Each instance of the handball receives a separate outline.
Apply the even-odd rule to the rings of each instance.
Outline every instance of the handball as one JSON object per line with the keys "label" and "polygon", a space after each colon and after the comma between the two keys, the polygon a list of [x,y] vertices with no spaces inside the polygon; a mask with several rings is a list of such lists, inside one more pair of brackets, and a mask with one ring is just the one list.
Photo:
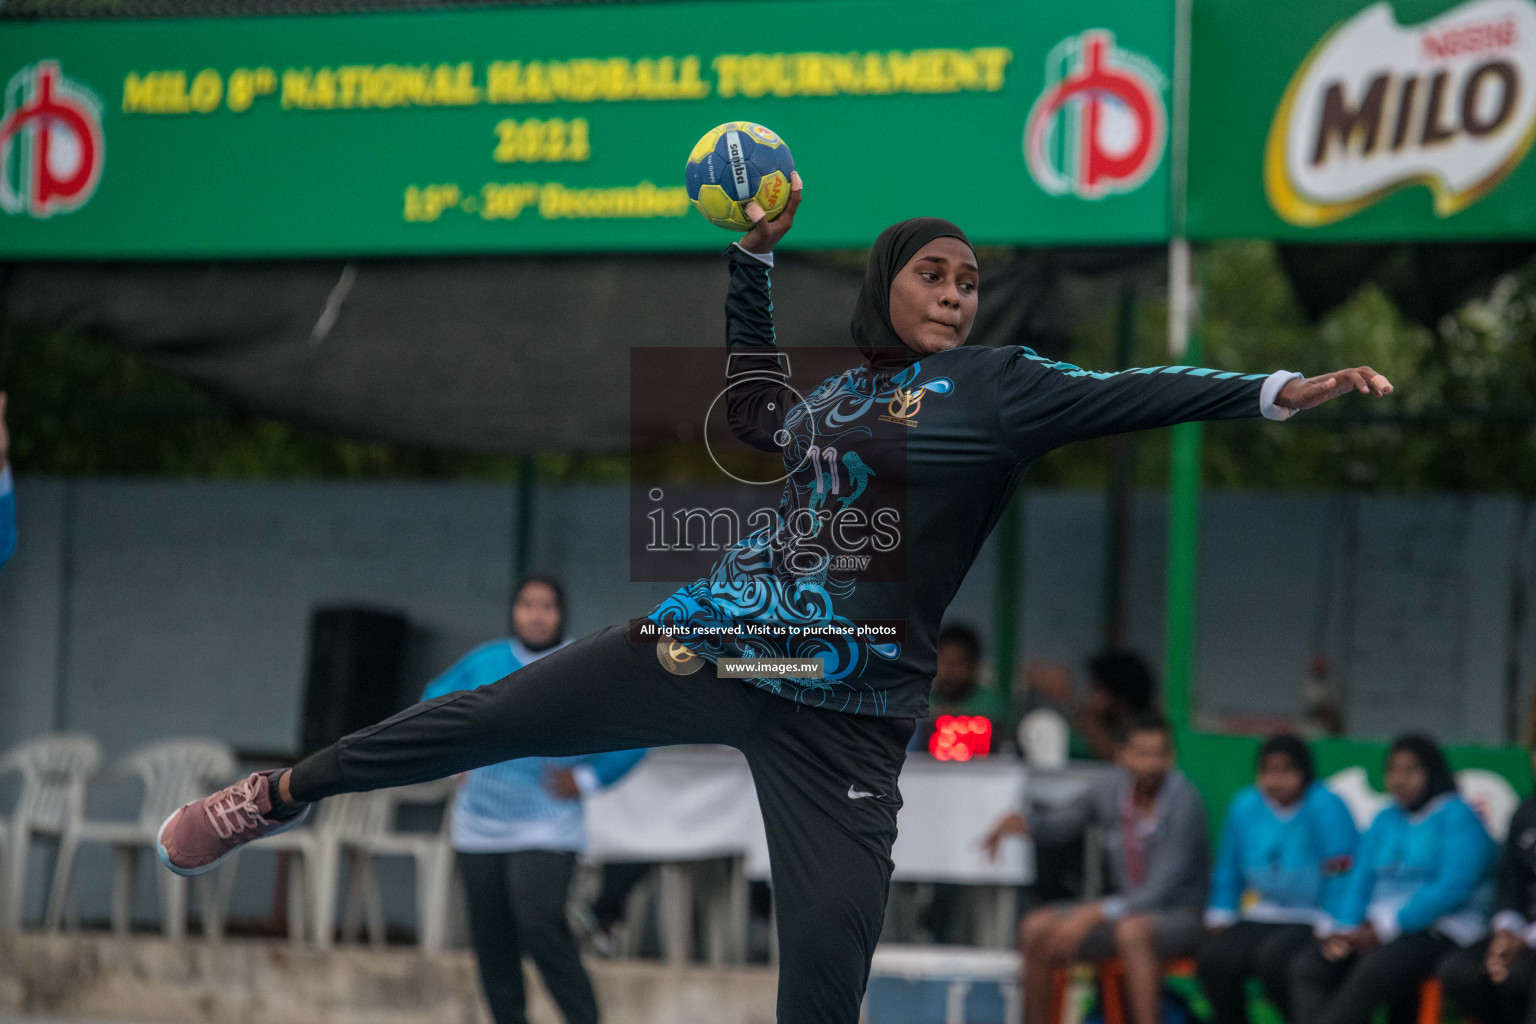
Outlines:
{"label": "handball", "polygon": [[704,217],[719,227],[744,232],[750,230],[752,223],[744,208],[747,202],[755,200],[771,221],[787,207],[790,196],[790,176],[795,168],[789,148],[779,136],[764,126],[752,122],[732,121],[721,125],[706,133],[692,149],[686,164],[686,185],[689,198]]}

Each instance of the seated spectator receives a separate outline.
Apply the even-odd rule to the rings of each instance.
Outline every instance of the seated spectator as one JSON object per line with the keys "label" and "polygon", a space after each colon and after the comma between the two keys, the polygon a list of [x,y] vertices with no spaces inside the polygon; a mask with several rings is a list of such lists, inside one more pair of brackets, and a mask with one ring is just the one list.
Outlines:
{"label": "seated spectator", "polygon": [[1134,717],[1157,713],[1159,685],[1155,676],[1142,656],[1126,650],[1107,650],[1093,657],[1087,664],[1088,680],[1086,692],[1081,702],[1074,700],[1070,669],[1062,665],[1032,664],[1025,669],[1026,692],[1023,711],[1027,713],[1040,707],[1049,707],[1062,713],[1072,725],[1069,755],[1075,759],[1116,760],[1117,739],[1126,724]]}
{"label": "seated spectator", "polygon": [[[1447,995],[1459,1010],[1483,1024],[1525,1024],[1536,1005],[1531,998],[1531,989],[1536,980],[1536,956],[1529,948],[1536,943],[1536,795],[1523,800],[1512,817],[1500,857],[1492,938],[1454,952],[1439,968]],[[1532,754],[1532,770],[1536,774],[1536,751]]]}
{"label": "seated spectator", "polygon": [[1145,715],[1126,724],[1117,758],[1121,770],[1095,781],[1091,789],[1073,802],[1057,809],[1003,818],[985,841],[991,855],[1006,835],[1030,835],[1039,842],[1060,842],[1096,824],[1103,830],[1112,894],[1108,899],[1072,905],[1043,907],[1029,913],[1020,926],[1019,945],[1022,954],[1025,1021],[1043,1021],[1048,1018],[1052,970],[1077,961],[1119,957],[1123,960],[1131,1024],[1157,1024],[1161,982],[1161,960],[1194,954],[1201,937],[1210,861],[1204,811],[1197,791],[1175,767],[1171,730],[1163,719]]}
{"label": "seated spectator", "polygon": [[1258,755],[1256,785],[1240,792],[1230,806],[1213,875],[1211,898],[1205,917],[1208,931],[1199,956],[1199,976],[1213,1009],[1213,1024],[1248,1024],[1246,978],[1256,975],[1269,999],[1285,1014],[1288,1004],[1288,972],[1292,959],[1311,946],[1318,921],[1340,914],[1344,885],[1359,839],[1353,818],[1341,799],[1315,780],[1312,755],[1306,744],[1294,735],[1278,735],[1265,742]]}
{"label": "seated spectator", "polygon": [[1361,843],[1354,867],[1346,880],[1338,914],[1321,926],[1322,939],[1292,961],[1290,980],[1292,1020],[1309,1024],[1368,1024],[1378,1007],[1391,1007],[1393,1021],[1411,1013],[1421,982],[1432,976],[1444,955],[1482,939],[1488,927],[1479,891],[1490,864],[1493,845],[1473,809],[1457,794],[1453,776],[1440,748],[1427,737],[1407,734],[1391,744],[1385,783],[1393,801],[1378,814]]}
{"label": "seated spectator", "polygon": [[0,391],[0,567],[4,566],[14,552],[17,538],[16,521],[16,508],[11,469],[8,460],[9,439],[5,421],[7,395]]}

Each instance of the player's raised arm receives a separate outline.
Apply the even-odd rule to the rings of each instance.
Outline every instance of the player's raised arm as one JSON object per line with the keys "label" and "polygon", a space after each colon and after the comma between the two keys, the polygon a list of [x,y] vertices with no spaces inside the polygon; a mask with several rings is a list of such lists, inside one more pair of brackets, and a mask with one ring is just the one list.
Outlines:
{"label": "player's raised arm", "polygon": [[783,447],[776,439],[785,414],[796,395],[786,386],[787,368],[779,356],[773,329],[770,273],[775,246],[790,229],[803,192],[798,174],[793,175],[788,206],[771,221],[755,201],[745,203],[745,212],[754,224],[741,241],[728,248],[730,280],[725,306],[728,359],[727,413],[732,432],[741,440],[762,450],[778,453]]}
{"label": "player's raised arm", "polygon": [[1182,365],[1139,368],[1111,373],[1095,372],[1037,355],[1032,349],[1017,348],[998,381],[1000,418],[1014,449],[1025,459],[1071,442],[1190,421],[1263,417],[1280,420],[1354,390],[1379,397],[1392,392],[1392,384],[1367,366],[1311,378],[1289,371],[1255,375]]}

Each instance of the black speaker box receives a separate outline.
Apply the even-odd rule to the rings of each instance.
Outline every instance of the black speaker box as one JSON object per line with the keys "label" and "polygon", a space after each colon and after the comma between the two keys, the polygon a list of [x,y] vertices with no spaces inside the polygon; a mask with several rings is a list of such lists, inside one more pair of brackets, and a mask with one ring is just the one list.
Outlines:
{"label": "black speaker box", "polygon": [[412,703],[402,692],[403,663],[409,622],[401,613],[359,606],[332,606],[314,608],[310,621],[307,668],[300,747],[306,756],[348,734],[386,718]]}

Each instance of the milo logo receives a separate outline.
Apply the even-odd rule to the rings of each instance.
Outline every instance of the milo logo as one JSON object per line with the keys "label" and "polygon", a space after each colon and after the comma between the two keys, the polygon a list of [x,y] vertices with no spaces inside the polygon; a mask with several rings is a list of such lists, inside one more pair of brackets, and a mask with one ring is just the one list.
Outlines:
{"label": "milo logo", "polygon": [[1536,6],[1526,0],[1470,0],[1421,25],[1399,26],[1388,2],[1376,3],[1332,29],[1295,72],[1271,124],[1265,151],[1264,181],[1271,208],[1286,222],[1306,227],[1329,224],[1351,216],[1400,188],[1420,184],[1432,192],[1435,214],[1445,218],[1471,205],[1500,183],[1526,155],[1536,131]]}

